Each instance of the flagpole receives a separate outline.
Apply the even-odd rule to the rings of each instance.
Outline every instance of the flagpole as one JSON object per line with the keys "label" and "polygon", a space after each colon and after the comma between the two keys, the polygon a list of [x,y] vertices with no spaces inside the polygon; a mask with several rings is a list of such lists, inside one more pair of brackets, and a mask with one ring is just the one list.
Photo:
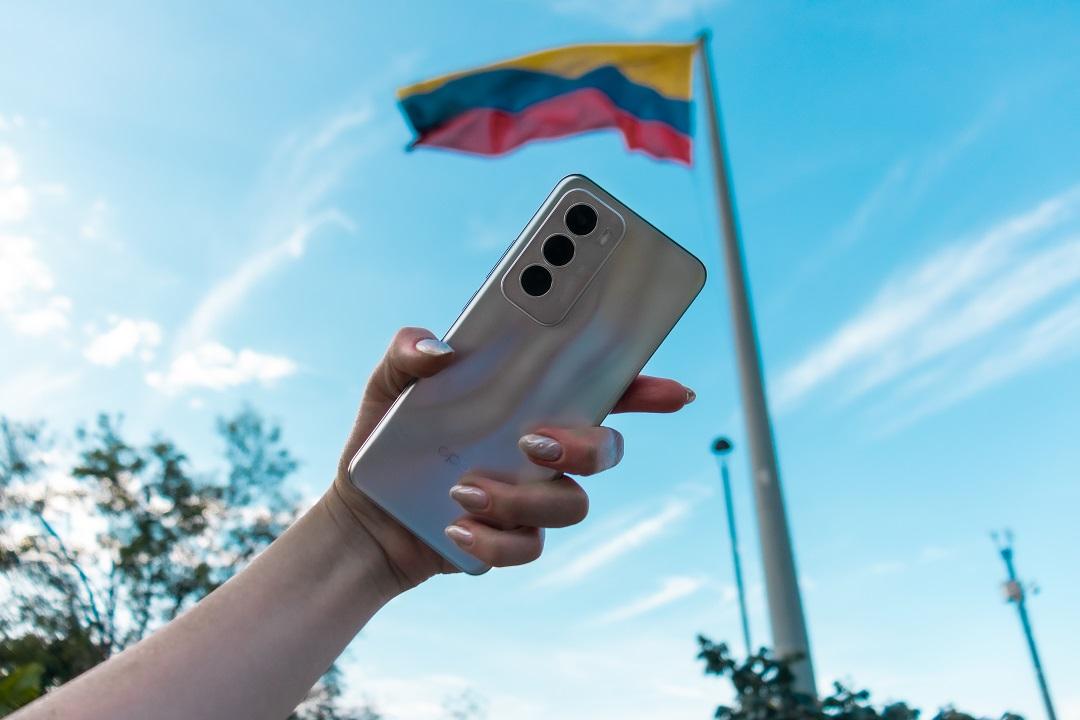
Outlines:
{"label": "flagpole", "polygon": [[771,423],[768,413],[758,342],[755,329],[740,238],[709,44],[710,32],[703,30],[697,40],[703,70],[716,191],[722,226],[722,245],[735,339],[742,402],[752,468],[753,486],[773,647],[778,656],[800,656],[792,667],[795,676],[795,689],[817,697],[808,636],[798,584],[794,555],[785,511]]}

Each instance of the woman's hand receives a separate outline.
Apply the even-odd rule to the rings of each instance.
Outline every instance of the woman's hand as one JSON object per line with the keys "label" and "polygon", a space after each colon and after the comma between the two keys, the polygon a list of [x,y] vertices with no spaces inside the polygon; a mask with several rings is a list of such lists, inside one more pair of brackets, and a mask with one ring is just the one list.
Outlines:
{"label": "woman's hand", "polygon": [[[583,429],[542,428],[521,438],[518,445],[533,463],[564,473],[551,482],[516,485],[466,473],[449,493],[462,507],[463,515],[446,529],[446,535],[467,552],[494,567],[527,564],[540,556],[543,546],[543,529],[569,526],[580,522],[588,512],[588,496],[581,486],[565,474],[590,475],[611,468],[621,460],[624,440],[618,432],[605,426]],[[341,457],[333,488],[326,498],[336,519],[366,533],[381,550],[402,591],[439,572],[452,572],[456,569],[355,488],[348,479],[348,463],[400,393],[413,379],[433,376],[454,362],[453,349],[425,330],[405,327],[396,334],[387,352],[369,380],[354,425]],[[694,392],[673,380],[641,376],[635,379],[616,406],[614,412],[674,412],[695,399]]]}

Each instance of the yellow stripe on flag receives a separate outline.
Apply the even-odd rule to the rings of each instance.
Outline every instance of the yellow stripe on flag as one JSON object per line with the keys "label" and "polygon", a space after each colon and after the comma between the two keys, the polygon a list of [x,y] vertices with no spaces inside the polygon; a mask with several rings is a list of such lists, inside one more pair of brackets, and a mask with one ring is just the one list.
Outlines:
{"label": "yellow stripe on flag", "polygon": [[691,60],[697,43],[666,43],[662,44],[596,44],[567,46],[538,52],[469,70],[445,75],[402,88],[397,93],[398,99],[434,90],[457,78],[493,70],[506,69],[532,70],[574,79],[602,66],[615,66],[630,80],[638,84],[650,87],[662,95],[675,99],[690,100],[692,87]]}

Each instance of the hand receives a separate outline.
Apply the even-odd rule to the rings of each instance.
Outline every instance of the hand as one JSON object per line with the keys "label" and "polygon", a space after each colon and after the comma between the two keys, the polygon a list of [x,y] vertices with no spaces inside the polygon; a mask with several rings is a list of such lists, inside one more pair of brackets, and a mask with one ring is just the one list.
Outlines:
{"label": "hand", "polygon": [[[456,572],[455,568],[355,488],[348,479],[348,463],[400,393],[413,379],[434,376],[453,362],[453,349],[425,330],[405,327],[396,334],[387,352],[369,380],[355,422],[340,460],[336,479],[327,499],[343,511],[344,522],[352,522],[381,549],[401,591],[416,585],[438,572]],[[588,510],[588,498],[582,487],[564,473],[551,482],[515,485],[468,473],[449,491],[465,513],[445,530],[448,537],[465,550],[491,566],[521,565],[539,558],[543,547],[543,529],[570,526],[583,520]],[[580,429],[543,428],[521,438],[518,446],[536,464],[565,473],[591,475],[617,465],[623,454],[623,438],[617,431],[604,427]],[[695,399],[694,392],[675,381],[641,375],[634,380],[615,407],[614,412],[675,412]]]}

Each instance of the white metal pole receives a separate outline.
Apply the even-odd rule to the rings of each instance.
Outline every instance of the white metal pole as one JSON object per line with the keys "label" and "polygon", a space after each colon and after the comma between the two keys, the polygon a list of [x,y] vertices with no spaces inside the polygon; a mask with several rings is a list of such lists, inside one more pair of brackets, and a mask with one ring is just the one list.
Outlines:
{"label": "white metal pole", "polygon": [[745,269],[710,51],[708,31],[703,31],[697,40],[703,68],[716,191],[722,226],[722,245],[735,339],[742,401],[752,468],[753,485],[773,648],[779,657],[801,657],[793,666],[796,690],[817,697],[808,636],[798,583],[794,555],[784,505],[773,436],[766,400],[764,382]]}

